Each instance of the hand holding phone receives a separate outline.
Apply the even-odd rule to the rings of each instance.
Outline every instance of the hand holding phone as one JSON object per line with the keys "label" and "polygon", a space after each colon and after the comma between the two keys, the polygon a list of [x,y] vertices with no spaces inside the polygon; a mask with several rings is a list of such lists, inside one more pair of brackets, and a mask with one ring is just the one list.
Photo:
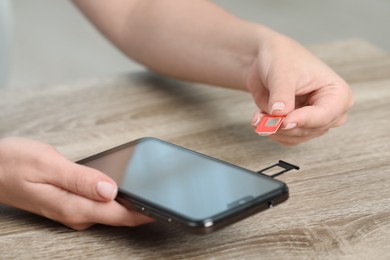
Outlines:
{"label": "hand holding phone", "polygon": [[288,198],[288,189],[286,184],[269,176],[251,171],[155,138],[142,138],[84,159],[78,163],[100,170],[112,178],[118,183],[119,189],[117,200],[127,207],[134,209],[147,215],[161,220],[167,223],[175,223],[195,233],[209,233],[282,202]]}

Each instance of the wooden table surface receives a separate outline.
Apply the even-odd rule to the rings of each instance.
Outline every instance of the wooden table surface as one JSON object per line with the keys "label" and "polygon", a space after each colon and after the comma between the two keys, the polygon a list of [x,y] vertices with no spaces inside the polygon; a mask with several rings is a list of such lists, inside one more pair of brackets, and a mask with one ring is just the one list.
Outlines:
{"label": "wooden table surface", "polygon": [[333,259],[390,259],[390,55],[364,41],[353,39],[309,48],[332,67],[352,85],[356,100],[347,123],[324,136],[297,146],[287,148],[255,134],[249,123],[255,108],[250,95],[243,92],[174,81],[146,73],[137,73],[115,78],[104,78],[78,81],[73,83],[31,88],[0,90],[0,136],[23,136],[50,143],[71,159],[76,160],[143,136],[154,136],[253,170],[262,168],[281,159],[301,166],[302,170],[279,177],[290,187],[290,197],[287,202],[209,235],[193,235],[174,228],[154,224],[133,228],[97,225],[86,231],[73,231],[62,225],[20,210],[0,205],[0,259],[62,258],[153,259],[160,258],[181,259],[185,258],[308,259],[318,258]]}

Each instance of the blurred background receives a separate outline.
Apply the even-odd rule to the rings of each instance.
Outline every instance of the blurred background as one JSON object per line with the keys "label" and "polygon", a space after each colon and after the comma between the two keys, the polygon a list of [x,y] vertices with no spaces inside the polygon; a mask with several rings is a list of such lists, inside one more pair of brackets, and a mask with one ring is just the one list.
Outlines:
{"label": "blurred background", "polygon": [[[0,35],[11,28],[12,42],[8,43],[0,37],[0,70],[8,72],[6,76],[0,74],[0,85],[11,88],[15,88],[71,82],[80,78],[119,75],[144,68],[131,61],[118,51],[97,32],[73,5],[70,1],[64,0],[53,1],[49,0],[0,0]],[[390,51],[390,36],[389,32],[390,16],[390,0],[329,0],[325,1],[305,0],[248,0],[244,1],[230,0],[217,0],[213,1],[238,16],[251,21],[262,23],[301,42],[306,45],[329,42],[351,38],[359,38],[364,39],[387,51]],[[1,84],[1,77],[7,78],[6,84]],[[7,19],[7,13],[12,14],[12,19]],[[9,44],[12,50],[4,51]]]}

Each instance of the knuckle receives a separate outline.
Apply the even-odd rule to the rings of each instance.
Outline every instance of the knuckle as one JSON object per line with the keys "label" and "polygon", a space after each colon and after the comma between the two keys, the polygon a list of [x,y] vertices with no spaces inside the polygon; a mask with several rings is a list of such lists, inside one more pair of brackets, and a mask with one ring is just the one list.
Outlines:
{"label": "knuckle", "polygon": [[45,214],[48,218],[61,223],[73,229],[77,230],[81,230],[86,227],[88,222],[87,222],[85,217],[79,212],[76,207],[72,206],[67,206],[67,203],[63,203],[55,212],[50,212],[52,213]]}
{"label": "knuckle", "polygon": [[86,222],[84,218],[77,214],[72,214],[74,215],[65,214],[67,215],[63,215],[59,221],[65,225],[72,228],[73,229],[80,230],[84,228],[86,228]]}
{"label": "knuckle", "polygon": [[66,223],[62,223],[66,226],[74,230],[79,231],[83,231],[87,229],[93,225],[93,224],[86,223],[80,224]]}

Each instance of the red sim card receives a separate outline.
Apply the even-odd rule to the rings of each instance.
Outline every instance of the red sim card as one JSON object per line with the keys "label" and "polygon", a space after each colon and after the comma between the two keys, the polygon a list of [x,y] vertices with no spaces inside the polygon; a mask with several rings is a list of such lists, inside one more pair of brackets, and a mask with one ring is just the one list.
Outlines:
{"label": "red sim card", "polygon": [[263,117],[262,117],[255,131],[260,135],[269,135],[274,133],[278,130],[282,123],[284,119],[284,117],[282,116],[265,116]]}

